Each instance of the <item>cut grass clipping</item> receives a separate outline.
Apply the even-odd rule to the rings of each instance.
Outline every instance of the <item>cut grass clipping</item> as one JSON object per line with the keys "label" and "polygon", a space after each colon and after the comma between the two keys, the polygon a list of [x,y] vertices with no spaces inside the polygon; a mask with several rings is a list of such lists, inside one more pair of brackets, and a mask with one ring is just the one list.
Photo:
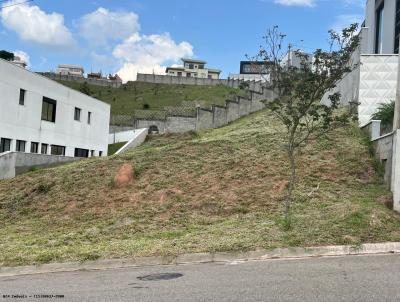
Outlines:
{"label": "cut grass clipping", "polygon": [[[362,133],[355,126],[333,132],[329,136],[311,144],[303,150],[299,160],[299,182],[296,193],[296,202],[293,208],[293,227],[286,232],[283,221],[284,184],[288,175],[287,162],[280,127],[267,110],[241,119],[223,128],[193,133],[153,137],[142,146],[123,155],[104,159],[93,158],[59,167],[31,172],[11,180],[0,181],[0,265],[4,266],[41,263],[161,255],[173,255],[192,252],[243,251],[265,248],[343,244],[356,245],[367,242],[400,241],[400,216],[383,205],[391,196],[376,171]],[[119,189],[114,186],[113,178],[124,163],[134,165],[135,179],[127,186]]]}

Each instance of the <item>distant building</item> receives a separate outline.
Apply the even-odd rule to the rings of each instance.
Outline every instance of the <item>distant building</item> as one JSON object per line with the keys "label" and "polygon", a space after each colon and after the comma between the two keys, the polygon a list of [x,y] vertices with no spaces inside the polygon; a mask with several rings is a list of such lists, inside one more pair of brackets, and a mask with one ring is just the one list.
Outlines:
{"label": "distant building", "polygon": [[15,65],[20,67],[25,68],[27,67],[27,63],[21,58],[18,56],[14,56],[14,60],[11,62]]}
{"label": "distant building", "polygon": [[110,113],[110,105],[67,87],[40,75],[18,67],[7,61],[0,59],[0,88],[2,95],[0,99],[0,154],[7,152],[18,152],[71,157],[107,156]]}
{"label": "distant building", "polygon": [[103,77],[102,78],[102,74],[101,72],[97,73],[90,72],[92,73],[88,73],[87,76],[88,79],[102,79]]}
{"label": "distant building", "polygon": [[299,54],[300,53],[305,55],[309,57],[306,60],[309,64],[312,64],[313,60],[313,56],[304,52],[300,50],[291,50],[286,53],[281,62],[282,66],[300,68],[303,60],[305,60]]}
{"label": "distant building", "polygon": [[267,69],[266,62],[262,61],[241,61],[240,64],[240,74],[231,74],[229,75],[229,79],[235,80],[254,81],[260,81],[265,82],[269,80],[268,67]]}
{"label": "distant building", "polygon": [[67,75],[82,77],[84,76],[84,68],[81,66],[77,65],[59,64],[56,73],[62,75]]}
{"label": "distant building", "polygon": [[171,67],[166,68],[166,74],[172,76],[188,77],[201,78],[215,79],[219,79],[221,71],[220,70],[207,68],[204,66],[208,63],[202,60],[190,59],[182,59],[183,63],[183,66]]}

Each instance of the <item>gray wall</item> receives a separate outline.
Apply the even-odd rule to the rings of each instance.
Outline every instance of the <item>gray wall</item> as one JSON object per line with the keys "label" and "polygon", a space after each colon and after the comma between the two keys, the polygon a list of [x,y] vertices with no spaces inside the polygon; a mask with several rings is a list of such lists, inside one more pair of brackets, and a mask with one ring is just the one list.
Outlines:
{"label": "gray wall", "polygon": [[59,165],[70,162],[80,160],[80,158],[68,157],[49,155],[28,153],[14,152],[8,152],[0,155],[0,179],[12,178],[19,174],[27,172],[33,168],[41,168],[54,166]]}
{"label": "gray wall", "polygon": [[69,81],[82,83],[86,82],[89,84],[98,86],[109,87],[118,88],[122,86],[122,82],[114,81],[107,79],[98,79],[88,78],[76,76],[68,75],[64,75],[48,72],[38,72],[38,74],[40,74],[44,76],[53,80]]}
{"label": "gray wall", "polygon": [[164,119],[143,119],[137,118],[134,123],[136,128],[149,128],[156,125],[160,133],[179,133],[194,130],[214,128],[218,128],[238,119],[241,117],[260,110],[264,108],[263,100],[273,100],[276,96],[274,92],[264,87],[258,86],[257,83],[252,88],[260,88],[260,91],[250,91],[251,98],[237,97],[236,100],[227,100],[225,106],[213,105],[211,109],[197,108],[196,115],[192,117],[174,116],[168,116]]}
{"label": "gray wall", "polygon": [[143,74],[138,73],[136,81],[141,82],[155,83],[162,84],[175,84],[188,85],[211,86],[222,85],[234,88],[238,88],[240,84],[241,80],[216,79],[194,78],[181,77],[165,75]]}

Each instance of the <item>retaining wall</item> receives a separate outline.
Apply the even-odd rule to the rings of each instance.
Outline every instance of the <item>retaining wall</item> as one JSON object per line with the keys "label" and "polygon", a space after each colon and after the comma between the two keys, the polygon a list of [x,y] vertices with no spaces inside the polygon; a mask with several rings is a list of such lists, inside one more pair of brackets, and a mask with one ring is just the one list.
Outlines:
{"label": "retaining wall", "polygon": [[168,116],[164,119],[154,119],[150,118],[146,119],[142,118],[134,118],[134,124],[135,128],[149,128],[155,125],[158,129],[159,133],[180,133],[194,130],[214,128],[218,128],[238,119],[241,117],[260,110],[264,108],[264,101],[272,100],[276,97],[273,91],[264,87],[260,83],[256,82],[251,84],[251,87],[255,89],[260,88],[259,91],[250,91],[250,98],[238,97],[234,100],[227,100],[224,106],[216,105],[212,105],[211,109],[201,108],[197,108],[195,115],[191,117],[185,116]]}
{"label": "retaining wall", "polygon": [[89,84],[98,86],[109,87],[118,88],[122,86],[122,82],[115,81],[107,79],[98,79],[88,78],[76,76],[68,75],[64,75],[48,72],[39,72],[41,73],[37,73],[53,80],[69,81],[82,83],[86,82]]}
{"label": "retaining wall", "polygon": [[82,159],[80,158],[70,157],[50,155],[28,153],[16,152],[7,152],[0,155],[0,179],[12,178],[20,174],[27,172],[33,168],[40,168],[56,166],[70,162],[76,161]]}

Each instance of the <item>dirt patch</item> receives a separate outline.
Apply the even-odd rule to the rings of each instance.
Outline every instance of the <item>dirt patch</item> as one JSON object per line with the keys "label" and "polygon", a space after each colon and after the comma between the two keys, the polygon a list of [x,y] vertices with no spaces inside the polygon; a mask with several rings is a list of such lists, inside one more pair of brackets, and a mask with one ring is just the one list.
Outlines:
{"label": "dirt patch", "polygon": [[127,186],[133,181],[134,177],[134,170],[132,165],[125,163],[127,164],[123,164],[114,178],[114,184],[116,188],[122,188]]}

